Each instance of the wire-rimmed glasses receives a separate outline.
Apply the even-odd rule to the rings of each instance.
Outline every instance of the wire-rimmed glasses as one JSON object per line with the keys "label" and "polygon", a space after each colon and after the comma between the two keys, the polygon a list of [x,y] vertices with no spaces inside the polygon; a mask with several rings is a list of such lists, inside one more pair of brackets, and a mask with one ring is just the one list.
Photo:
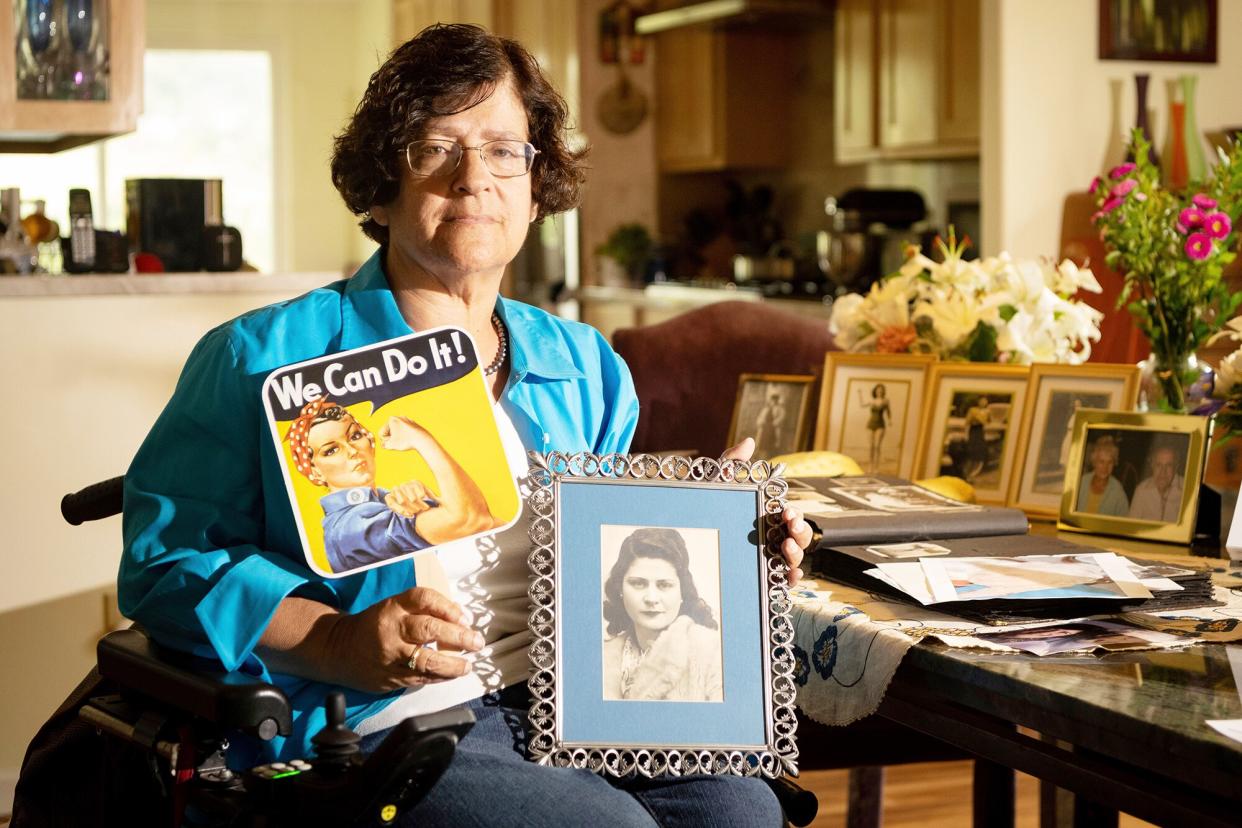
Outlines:
{"label": "wire-rimmed glasses", "polygon": [[477,151],[487,169],[498,178],[520,177],[529,173],[538,151],[531,143],[513,140],[498,140],[486,142],[476,147],[466,147],[454,141],[434,139],[425,139],[409,143],[404,151],[408,167],[415,176],[424,177],[441,176],[451,174],[457,169],[465,150]]}

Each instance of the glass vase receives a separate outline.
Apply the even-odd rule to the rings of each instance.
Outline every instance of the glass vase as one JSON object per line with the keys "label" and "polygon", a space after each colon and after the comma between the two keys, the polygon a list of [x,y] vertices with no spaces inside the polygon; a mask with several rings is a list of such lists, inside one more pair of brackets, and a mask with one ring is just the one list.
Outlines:
{"label": "glass vase", "polygon": [[1159,355],[1154,353],[1138,363],[1140,370],[1140,387],[1137,409],[1141,412],[1166,413],[1190,413],[1204,403],[1211,391],[1214,374],[1210,366],[1200,361],[1194,354],[1184,355]]}
{"label": "glass vase", "polygon": [[[1150,75],[1146,73],[1136,73],[1134,77],[1136,98],[1136,115],[1134,127],[1140,130],[1149,143],[1148,158],[1153,166],[1159,166],[1159,159],[1150,124],[1150,114],[1148,108],[1148,90],[1150,79]],[[1133,161],[1133,147],[1127,149],[1127,160]]]}
{"label": "glass vase", "polygon": [[1199,128],[1195,102],[1198,75],[1188,74],[1180,77],[1184,107],[1184,135],[1188,178],[1190,182],[1202,182],[1207,176],[1208,168],[1204,148],[1204,138]]}

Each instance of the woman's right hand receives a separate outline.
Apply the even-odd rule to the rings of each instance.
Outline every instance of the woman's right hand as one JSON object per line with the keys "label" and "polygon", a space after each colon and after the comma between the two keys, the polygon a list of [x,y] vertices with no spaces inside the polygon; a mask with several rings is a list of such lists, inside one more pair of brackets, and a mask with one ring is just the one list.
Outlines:
{"label": "woman's right hand", "polygon": [[461,624],[463,613],[459,606],[441,593],[425,587],[416,587],[379,602],[360,613],[338,616],[331,635],[329,653],[341,669],[339,683],[373,692],[381,692],[443,681],[467,675],[471,663],[462,657],[437,650],[439,646],[470,652],[481,650],[485,641],[480,633]]}

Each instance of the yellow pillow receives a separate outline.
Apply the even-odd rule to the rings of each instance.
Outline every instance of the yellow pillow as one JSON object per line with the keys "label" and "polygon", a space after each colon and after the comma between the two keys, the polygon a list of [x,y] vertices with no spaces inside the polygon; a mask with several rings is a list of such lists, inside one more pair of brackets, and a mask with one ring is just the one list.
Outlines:
{"label": "yellow pillow", "polygon": [[915,481],[917,485],[948,498],[968,503],[975,503],[975,490],[973,486],[962,479],[954,476],[938,476],[938,477]]}
{"label": "yellow pillow", "polygon": [[830,477],[860,475],[864,473],[861,467],[850,457],[836,452],[822,450],[788,453],[771,458],[770,462],[774,465],[781,463],[786,464],[785,477]]}

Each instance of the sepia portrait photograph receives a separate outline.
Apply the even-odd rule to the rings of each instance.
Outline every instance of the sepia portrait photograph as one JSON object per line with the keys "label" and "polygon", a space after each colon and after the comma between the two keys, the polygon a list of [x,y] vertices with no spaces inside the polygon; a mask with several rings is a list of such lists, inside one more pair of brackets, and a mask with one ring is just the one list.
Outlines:
{"label": "sepia portrait photograph", "polygon": [[1003,503],[1007,496],[1017,458],[1016,435],[1026,402],[1029,371],[1026,366],[1002,365],[986,363],[938,363],[931,366],[928,401],[924,415],[916,477],[955,476],[972,485],[980,503]]}
{"label": "sepia portrait photograph", "polygon": [[825,381],[821,391],[814,448],[839,452],[855,460],[866,473],[911,477],[928,366],[934,358],[924,355],[846,354],[831,351],[825,358]]}
{"label": "sepia portrait photograph", "polygon": [[1064,528],[1130,536],[1142,539],[1188,542],[1193,534],[1208,437],[1208,418],[1186,415],[1115,412],[1081,409],[1075,415],[1070,465],[1058,523]]}
{"label": "sepia portrait photograph", "polygon": [[788,375],[742,374],[739,378],[739,383],[728,444],[735,445],[748,436],[755,439],[755,449],[752,458],[766,460],[778,455],[804,450],[808,438],[810,421],[809,411],[814,376]]}
{"label": "sepia portrait photograph", "polygon": [[722,653],[720,613],[719,538],[715,529],[604,525],[600,526],[601,542],[603,641],[603,697],[607,700],[710,702],[723,700]]}
{"label": "sepia portrait photograph", "polygon": [[1038,364],[1032,366],[1028,393],[1029,401],[1018,435],[1018,467],[1013,479],[1009,505],[1021,508],[1030,515],[1055,518],[1059,511],[1061,496],[1067,481],[1066,471],[1073,439],[1072,426],[1076,412],[1082,409],[1130,411],[1137,400],[1139,368],[1135,365],[1097,363],[1080,365]]}

